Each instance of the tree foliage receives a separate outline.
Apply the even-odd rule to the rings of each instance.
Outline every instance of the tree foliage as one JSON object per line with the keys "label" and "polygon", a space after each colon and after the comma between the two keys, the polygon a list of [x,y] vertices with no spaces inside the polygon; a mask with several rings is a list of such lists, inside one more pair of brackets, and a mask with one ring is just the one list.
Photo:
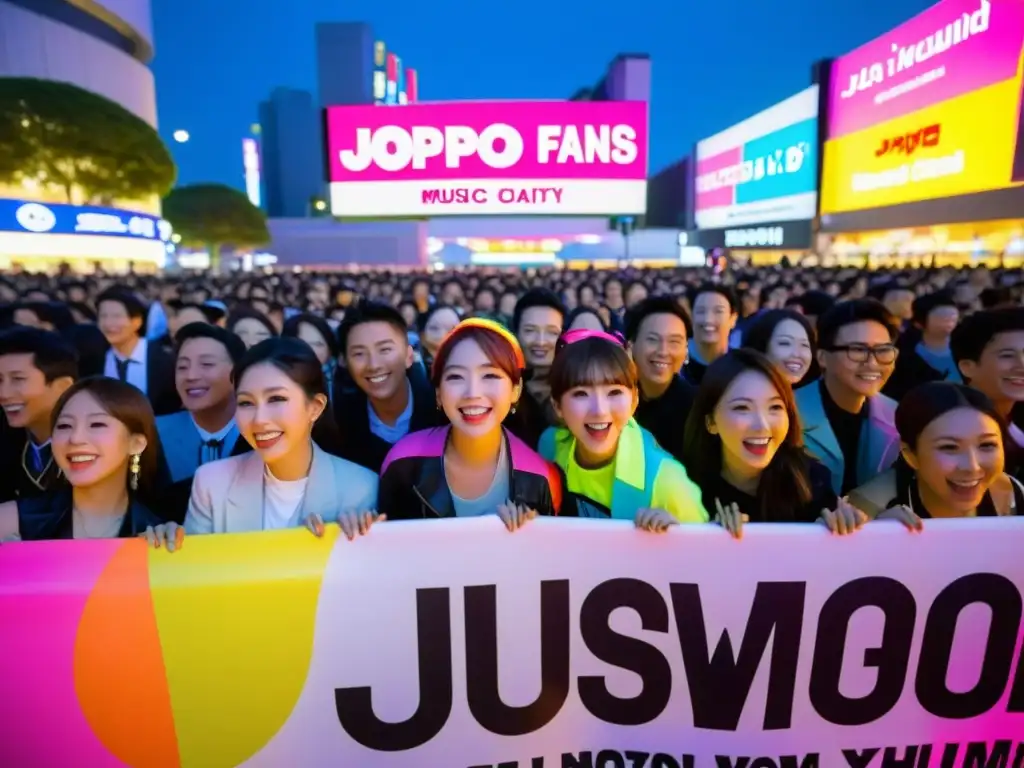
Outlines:
{"label": "tree foliage", "polygon": [[265,215],[262,210],[252,204],[245,194],[229,186],[218,184],[197,184],[175,188],[163,201],[163,215],[186,245],[199,245],[208,247],[213,265],[217,266],[221,246],[252,247],[267,244],[270,238]]}
{"label": "tree foliage", "polygon": [[102,204],[115,199],[136,199],[167,194],[176,179],[176,168],[170,153],[155,129],[143,120],[115,102],[69,83],[27,78],[0,78],[0,181],[15,184],[28,180],[65,190],[69,202]]}

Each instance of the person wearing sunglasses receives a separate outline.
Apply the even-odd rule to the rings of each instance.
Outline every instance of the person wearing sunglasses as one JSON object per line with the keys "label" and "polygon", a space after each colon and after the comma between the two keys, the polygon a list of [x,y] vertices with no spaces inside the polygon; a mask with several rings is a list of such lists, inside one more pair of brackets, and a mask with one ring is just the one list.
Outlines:
{"label": "person wearing sunglasses", "polygon": [[795,391],[796,404],[803,424],[804,442],[808,451],[831,470],[833,490],[841,497],[893,465],[899,453],[899,439],[894,424],[896,402],[880,393],[893,371],[899,353],[896,344],[899,332],[899,322],[880,301],[872,299],[857,299],[838,303],[819,318],[817,359],[823,375],[818,383]]}

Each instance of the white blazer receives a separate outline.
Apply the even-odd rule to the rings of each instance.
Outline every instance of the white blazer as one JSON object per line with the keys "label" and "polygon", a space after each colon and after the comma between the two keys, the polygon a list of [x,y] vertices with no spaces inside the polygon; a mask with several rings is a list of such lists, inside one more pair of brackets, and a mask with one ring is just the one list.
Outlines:
{"label": "white blazer", "polygon": [[[265,464],[256,451],[208,463],[198,468],[194,477],[189,504],[184,526],[188,534],[239,533],[263,530],[263,497]],[[325,522],[334,522],[342,511],[360,511],[376,509],[379,478],[371,470],[326,453],[314,444],[312,462],[301,510],[301,519],[318,513]]]}

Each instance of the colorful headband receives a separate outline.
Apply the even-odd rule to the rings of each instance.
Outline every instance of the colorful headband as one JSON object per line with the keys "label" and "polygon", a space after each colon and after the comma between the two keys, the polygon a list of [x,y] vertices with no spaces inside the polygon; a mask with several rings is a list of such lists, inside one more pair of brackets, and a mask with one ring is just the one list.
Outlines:
{"label": "colorful headband", "polygon": [[624,346],[624,340],[621,334],[591,329],[577,329],[567,331],[563,333],[561,339],[564,345],[568,345],[591,338],[596,338],[608,341],[618,346]]}
{"label": "colorful headband", "polygon": [[517,368],[525,371],[526,365],[523,351],[516,337],[504,325],[488,319],[476,317],[463,320],[450,331],[442,340],[438,347],[438,353],[435,357],[435,361],[442,356],[439,351],[456,340],[466,329],[477,328],[489,331],[498,335],[509,344],[512,348]]}

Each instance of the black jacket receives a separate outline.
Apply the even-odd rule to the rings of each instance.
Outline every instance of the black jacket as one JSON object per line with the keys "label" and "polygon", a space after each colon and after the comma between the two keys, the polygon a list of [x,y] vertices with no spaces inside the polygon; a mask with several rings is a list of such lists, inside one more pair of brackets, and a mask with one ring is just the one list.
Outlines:
{"label": "black jacket", "polygon": [[[445,477],[443,458],[449,427],[424,430],[410,435],[398,442],[388,456],[381,473],[378,501],[378,512],[386,514],[389,520],[434,519],[456,517],[455,506]],[[562,507],[564,483],[560,470],[542,458],[522,441],[505,430],[505,437],[509,467],[510,495],[513,501],[536,510],[540,515],[558,515]]]}
{"label": "black jacket", "polygon": [[26,430],[6,426],[0,439],[0,503],[17,499],[29,498],[43,495],[49,491],[67,486],[55,461],[51,460],[42,473],[35,478],[31,477],[27,468],[26,454],[28,437]]}
{"label": "black jacket", "polygon": [[[344,386],[342,376],[337,376],[332,408],[340,431],[340,446],[337,453],[341,457],[379,473],[385,459],[393,444],[379,437],[370,430],[367,395],[357,388],[351,389]],[[409,433],[440,425],[445,419],[438,409],[434,390],[421,365],[415,363],[406,374],[412,390],[412,410]]]}
{"label": "black jacket", "polygon": [[[22,541],[34,541],[68,539],[73,538],[72,491],[69,487],[47,495],[18,500],[19,535]],[[130,502],[129,510],[117,538],[131,538],[145,532],[148,527],[162,524],[164,521],[135,499]]]}

